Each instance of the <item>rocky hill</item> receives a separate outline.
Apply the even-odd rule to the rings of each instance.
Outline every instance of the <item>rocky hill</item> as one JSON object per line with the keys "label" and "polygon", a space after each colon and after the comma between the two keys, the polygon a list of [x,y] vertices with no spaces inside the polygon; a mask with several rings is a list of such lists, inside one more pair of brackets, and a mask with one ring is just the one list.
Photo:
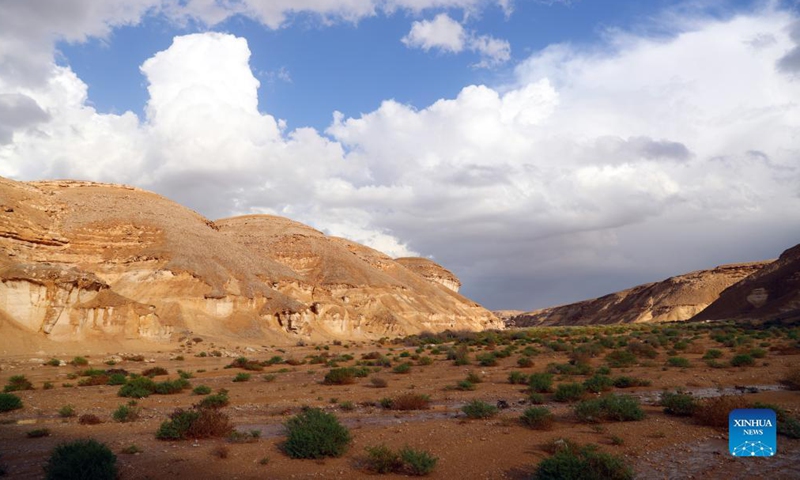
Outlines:
{"label": "rocky hill", "polygon": [[800,319],[800,245],[796,245],[782,253],[778,259],[760,270],[725,289],[711,305],[694,317],[694,320],[713,320],[746,318],[751,319]]}
{"label": "rocky hill", "polygon": [[500,321],[485,309],[445,287],[433,284],[411,270],[374,250],[345,240],[328,237],[304,225],[283,218],[266,216],[227,219],[216,223],[155,193],[124,186],[72,181],[18,182],[0,178],[0,335],[9,340],[0,350],[38,348],[51,342],[121,341],[170,341],[189,334],[257,343],[337,338],[370,338],[449,329],[473,330],[502,327]]}
{"label": "rocky hill", "polygon": [[597,298],[566,305],[542,309],[512,316],[506,320],[506,325],[519,327],[545,325],[580,325],[679,321],[691,318],[702,311],[718,298],[721,292],[730,286],[762,269],[770,262],[754,262],[739,264],[725,265],[673,277],[660,282],[645,284]]}

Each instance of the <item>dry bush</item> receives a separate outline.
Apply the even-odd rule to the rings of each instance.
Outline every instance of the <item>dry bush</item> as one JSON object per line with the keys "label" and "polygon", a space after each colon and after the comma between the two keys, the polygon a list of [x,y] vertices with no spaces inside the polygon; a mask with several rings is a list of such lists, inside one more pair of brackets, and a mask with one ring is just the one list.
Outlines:
{"label": "dry bush", "polygon": [[739,396],[720,396],[720,397],[705,399],[696,410],[693,416],[696,422],[703,425],[721,428],[727,427],[729,422],[729,415],[732,410],[746,408],[750,408],[751,403],[743,397]]}
{"label": "dry bush", "polygon": [[796,368],[785,375],[780,381],[780,383],[786,386],[791,390],[800,390],[800,369]]}
{"label": "dry bush", "polygon": [[223,445],[224,446],[218,446],[213,449],[211,453],[212,455],[217,457],[221,459],[225,459],[229,457],[230,450],[228,447]]}
{"label": "dry bush", "polygon": [[97,415],[91,414],[84,414],[79,417],[79,423],[83,425],[94,425],[102,423],[102,421]]}
{"label": "dry bush", "polygon": [[417,410],[429,408],[430,402],[430,397],[422,394],[406,393],[394,398],[391,403],[391,408],[395,410]]}

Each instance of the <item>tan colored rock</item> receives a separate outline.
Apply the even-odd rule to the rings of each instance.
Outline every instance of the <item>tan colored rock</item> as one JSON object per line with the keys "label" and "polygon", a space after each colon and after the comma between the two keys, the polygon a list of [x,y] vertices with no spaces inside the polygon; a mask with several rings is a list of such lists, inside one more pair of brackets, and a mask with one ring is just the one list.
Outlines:
{"label": "tan colored rock", "polygon": [[697,315],[693,320],[752,319],[775,319],[788,320],[800,318],[800,245],[796,245],[782,253],[778,259],[751,275],[725,289],[709,307]]}
{"label": "tan colored rock", "polygon": [[453,291],[458,292],[461,286],[460,280],[450,271],[429,259],[418,257],[402,257],[396,259],[397,262],[409,269],[420,275],[431,282],[443,285]]}
{"label": "tan colored rock", "polygon": [[247,220],[227,219],[217,224],[161,196],[135,188],[89,182],[61,181],[22,183],[0,178],[0,329],[21,332],[20,349],[55,341],[65,342],[94,340],[166,342],[187,334],[265,343],[295,341],[299,338],[310,339],[392,336],[427,330],[474,330],[500,326],[498,320],[482,307],[443,288],[434,288],[425,280],[383,254],[345,240],[330,238],[307,226],[277,217],[263,217],[252,230]]}
{"label": "tan colored rock", "polygon": [[754,262],[719,266],[712,269],[697,271],[669,278],[663,281],[642,285],[598,298],[567,305],[542,309],[513,316],[506,321],[506,325],[525,326],[550,325],[577,325],[655,322],[667,322],[688,320],[702,311],[718,298],[721,292],[731,285],[757,272],[770,262]]}

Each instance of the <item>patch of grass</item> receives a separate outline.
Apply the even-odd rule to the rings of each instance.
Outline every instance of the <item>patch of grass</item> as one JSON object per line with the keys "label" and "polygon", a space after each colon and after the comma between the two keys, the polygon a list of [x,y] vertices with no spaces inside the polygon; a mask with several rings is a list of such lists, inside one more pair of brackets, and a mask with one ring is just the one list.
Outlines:
{"label": "patch of grass", "polygon": [[411,367],[412,367],[411,363],[405,362],[395,366],[393,369],[393,372],[399,374],[407,374],[411,372]]}
{"label": "patch of grass", "polygon": [[425,451],[420,450],[416,450],[407,446],[400,450],[400,456],[404,464],[404,469],[408,474],[416,476],[424,476],[430,474],[434,469],[438,461],[438,458]]}
{"label": "patch of grass", "polygon": [[0,393],[0,413],[5,412],[11,411],[23,408],[23,404],[21,400],[18,396],[11,393]]}
{"label": "patch of grass", "polygon": [[233,382],[245,382],[250,380],[251,376],[251,374],[242,372],[239,373],[238,372],[234,378],[233,377]]}
{"label": "patch of grass", "polygon": [[76,415],[75,408],[73,405],[68,404],[63,406],[59,409],[58,414],[60,417],[65,418],[73,417]]}
{"label": "patch of grass", "polygon": [[755,359],[751,355],[747,354],[738,354],[733,357],[730,361],[730,365],[735,367],[739,367],[752,366],[755,364]]}
{"label": "patch of grass", "polygon": [[532,478],[536,480],[630,480],[635,477],[632,468],[626,464],[622,457],[600,452],[593,446],[585,446],[577,449],[567,448],[558,451],[552,456],[540,462]]}
{"label": "patch of grass", "polygon": [[434,362],[433,358],[432,358],[428,356],[421,356],[418,361],[418,365],[423,366],[427,366],[433,364]]}
{"label": "patch of grass", "polygon": [[75,356],[69,363],[73,366],[79,367],[80,366],[85,366],[89,363],[87,359],[83,357],[79,356]]}
{"label": "patch of grass", "polygon": [[544,407],[532,407],[525,410],[520,418],[521,423],[526,426],[533,429],[549,430],[552,426],[554,422],[554,417],[551,411]]}
{"label": "patch of grass", "polygon": [[345,453],[352,439],[348,429],[341,425],[335,416],[316,408],[309,408],[288,420],[285,424],[287,439],[282,445],[283,451],[292,458],[305,458],[318,459],[326,457],[340,457]]}
{"label": "patch of grass", "polygon": [[620,446],[624,445],[625,441],[622,437],[616,435],[612,435],[610,438],[611,444],[615,446]]}
{"label": "patch of grass", "polygon": [[584,395],[586,390],[582,384],[576,383],[563,383],[558,385],[553,396],[553,399],[558,402],[571,402],[580,400]]}
{"label": "patch of grass", "polygon": [[513,371],[509,373],[508,379],[509,383],[514,384],[528,384],[528,375],[518,371]]}
{"label": "patch of grass", "polygon": [[676,356],[672,356],[667,359],[667,365],[672,367],[687,368],[691,366],[690,361],[684,357]]}
{"label": "patch of grass", "polygon": [[43,383],[43,389],[45,390],[49,390],[54,388],[54,384],[51,382],[47,382],[47,381]]}
{"label": "patch of grass", "polygon": [[61,365],[61,361],[59,359],[55,358],[52,358],[46,362],[45,363],[44,365],[57,367]]}
{"label": "patch of grass", "polygon": [[613,386],[617,388],[628,388],[644,386],[650,386],[652,382],[649,380],[626,376],[621,376],[615,378],[613,382]]}
{"label": "patch of grass", "polygon": [[232,443],[256,443],[261,437],[261,431],[257,429],[254,429],[247,432],[242,432],[235,430],[231,431],[228,437],[228,441]]}
{"label": "patch of grass", "polygon": [[143,398],[147,397],[155,392],[155,382],[148,377],[137,377],[128,379],[127,383],[121,387],[117,395],[121,397],[138,398]]}
{"label": "patch of grass", "polygon": [[587,391],[594,393],[598,393],[610,390],[612,389],[614,382],[611,378],[605,375],[594,375],[594,376],[586,380],[583,384]]}
{"label": "patch of grass", "polygon": [[201,408],[206,408],[217,409],[222,408],[226,406],[230,403],[228,395],[226,390],[222,389],[216,394],[207,396],[200,401],[197,406]]}
{"label": "patch of grass", "polygon": [[543,394],[535,392],[531,392],[529,395],[529,399],[530,403],[536,405],[540,405],[545,403],[545,398]]}
{"label": "patch of grass", "polygon": [[638,357],[632,352],[625,350],[615,350],[606,355],[605,359],[609,366],[613,368],[618,368],[634,366],[638,363]]}
{"label": "patch of grass", "polygon": [[517,359],[517,365],[522,368],[527,368],[532,367],[534,363],[532,359],[531,358],[526,356],[523,356]]}
{"label": "patch of grass", "polygon": [[114,421],[122,423],[126,423],[134,421],[138,419],[140,414],[140,408],[134,405],[121,405],[112,413],[112,417]]}
{"label": "patch of grass", "polygon": [[166,395],[179,393],[185,389],[191,387],[188,381],[181,378],[173,380],[169,380],[161,382],[155,383],[153,393],[161,395]]}
{"label": "patch of grass", "polygon": [[377,446],[367,447],[365,449],[367,453],[366,464],[366,469],[372,472],[380,474],[394,473],[399,471],[403,466],[403,462],[399,454],[382,444]]}
{"label": "patch of grass", "polygon": [[46,437],[50,436],[51,432],[48,428],[41,428],[37,429],[31,430],[26,433],[27,438],[39,438]]}
{"label": "patch of grass", "polygon": [[61,444],[54,449],[45,467],[45,479],[50,480],[82,479],[105,480],[115,480],[118,474],[116,464],[117,458],[107,446],[92,439],[86,439]]}
{"label": "patch of grass", "polygon": [[469,371],[467,375],[465,380],[474,384],[478,384],[483,382],[483,380],[482,376],[477,373],[473,371]]}
{"label": "patch of grass", "polygon": [[135,454],[142,453],[143,451],[140,447],[135,444],[131,444],[120,451],[120,453],[133,455]]}
{"label": "patch of grass", "polygon": [[548,393],[552,391],[553,379],[553,375],[549,373],[534,373],[529,376],[529,381],[528,383],[531,391],[541,393]]}
{"label": "patch of grass", "polygon": [[462,391],[471,391],[476,390],[477,386],[473,383],[468,380],[464,380],[458,381],[454,388],[457,390]]}
{"label": "patch of grass", "polygon": [[499,358],[495,352],[484,352],[486,353],[477,354],[476,359],[480,365],[485,367],[494,366],[498,364],[497,358]]}
{"label": "patch of grass", "polygon": [[638,400],[630,396],[624,395],[609,394],[599,398],[580,402],[575,407],[575,412],[579,420],[583,422],[592,423],[602,421],[635,421],[642,420],[645,415]]}
{"label": "patch of grass", "polygon": [[664,413],[676,416],[692,416],[699,406],[697,400],[692,396],[688,394],[680,392],[662,392],[660,400],[660,405],[664,407]]}
{"label": "patch of grass", "polygon": [[497,407],[480,400],[473,400],[462,407],[461,410],[465,413],[468,418],[477,419],[490,418],[498,413]]}
{"label": "patch of grass", "polygon": [[23,375],[15,375],[9,378],[8,384],[4,387],[3,392],[7,393],[16,391],[33,390],[34,388],[33,384]]}
{"label": "patch of grass", "polygon": [[212,390],[210,386],[204,385],[197,385],[191,392],[195,395],[206,395],[210,394]]}

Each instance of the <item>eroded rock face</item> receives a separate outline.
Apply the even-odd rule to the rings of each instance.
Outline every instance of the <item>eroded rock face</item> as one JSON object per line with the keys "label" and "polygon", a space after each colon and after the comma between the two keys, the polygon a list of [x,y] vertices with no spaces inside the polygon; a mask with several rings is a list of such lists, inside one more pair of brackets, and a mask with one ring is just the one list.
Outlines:
{"label": "eroded rock face", "polygon": [[769,262],[753,262],[749,263],[726,265],[669,278],[664,281],[642,285],[598,298],[567,305],[543,309],[512,316],[506,321],[506,325],[523,326],[550,325],[576,325],[654,322],[666,322],[688,320],[704,310],[719,297],[720,293],[728,287],[764,268]]}
{"label": "eroded rock face", "polygon": [[429,259],[417,257],[404,257],[395,259],[397,262],[431,282],[439,284],[444,286],[457,293],[461,286],[461,282],[453,273]]}
{"label": "eroded rock face", "polygon": [[[60,181],[23,183],[0,178],[0,329],[8,328],[53,340],[109,339],[163,341],[188,333],[263,341],[301,337],[311,339],[392,336],[427,330],[498,328],[498,320],[477,304],[428,282],[388,257],[358,244],[328,237],[308,227],[279,217],[261,217],[255,230],[247,227],[248,222],[230,218],[217,224],[161,196],[134,188],[88,182]],[[268,243],[273,250],[260,248]]]}
{"label": "eroded rock face", "polygon": [[709,307],[693,318],[696,320],[712,320],[748,318],[755,319],[785,319],[800,318],[800,245],[796,245],[782,253],[778,259],[752,275],[747,277],[725,289]]}

